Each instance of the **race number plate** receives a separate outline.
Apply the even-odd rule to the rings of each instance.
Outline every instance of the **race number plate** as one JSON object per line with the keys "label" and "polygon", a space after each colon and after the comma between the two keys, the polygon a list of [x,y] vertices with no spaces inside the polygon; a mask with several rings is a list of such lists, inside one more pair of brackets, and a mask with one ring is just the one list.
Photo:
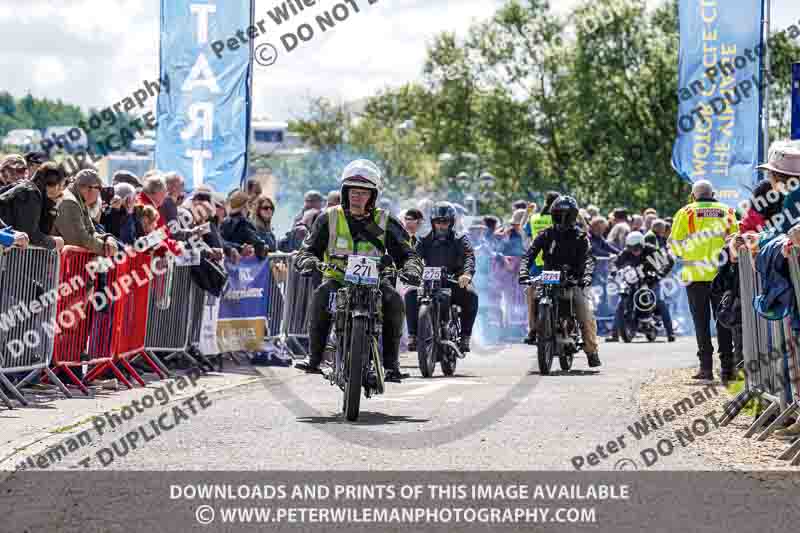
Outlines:
{"label": "race number plate", "polygon": [[371,257],[352,255],[348,257],[348,262],[345,275],[345,280],[351,283],[359,285],[363,285],[378,286],[378,259]]}
{"label": "race number plate", "polygon": [[556,285],[560,283],[560,279],[561,273],[560,271],[543,271],[541,277],[542,283],[546,285]]}
{"label": "race number plate", "polygon": [[437,280],[441,278],[441,268],[425,267],[423,273],[423,280]]}

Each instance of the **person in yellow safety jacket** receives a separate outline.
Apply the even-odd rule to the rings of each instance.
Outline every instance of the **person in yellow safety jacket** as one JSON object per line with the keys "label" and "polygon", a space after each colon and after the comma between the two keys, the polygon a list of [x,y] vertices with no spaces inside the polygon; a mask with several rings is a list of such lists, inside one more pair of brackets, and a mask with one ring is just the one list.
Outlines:
{"label": "person in yellow safety jacket", "polygon": [[[381,258],[381,265],[388,256],[400,270],[400,278],[408,285],[420,285],[423,266],[420,258],[410,243],[410,236],[397,218],[376,207],[382,180],[380,171],[375,164],[367,160],[357,160],[346,166],[341,178],[341,205],[326,209],[313,225],[294,262],[298,271],[318,271],[320,260],[346,269],[348,255],[359,255]],[[296,365],[307,372],[318,373],[329,334],[332,318],[329,308],[330,296],[343,286],[344,274],[328,269],[323,274],[323,282],[313,293],[310,304],[310,361]],[[383,316],[383,363],[386,370],[386,381],[399,382],[402,377],[399,365],[399,346],[404,320],[404,301],[386,278],[381,284]]]}
{"label": "person in yellow safety jacket", "polygon": [[[550,213],[550,209],[555,200],[559,198],[559,193],[552,191],[546,193],[545,200],[542,211],[531,216],[528,223],[525,228],[526,233],[533,241],[540,232],[553,226],[553,222]],[[528,344],[536,344],[535,290],[527,290],[528,319],[528,334],[523,341]],[[531,262],[530,273],[532,277],[538,275],[544,266],[543,251],[537,255],[534,261]]]}
{"label": "person in yellow safety jacket", "polygon": [[[686,285],[690,309],[695,329],[698,348],[697,354],[700,361],[700,371],[692,378],[703,380],[713,380],[713,358],[714,348],[711,340],[710,329],[711,310],[719,306],[718,296],[712,296],[711,285],[717,273],[721,259],[725,259],[725,254],[721,254],[728,236],[738,232],[738,224],[734,210],[726,205],[715,200],[713,188],[710,182],[702,180],[693,184],[692,196],[693,201],[675,214],[668,243],[671,252],[682,260],[683,268],[680,276]],[[730,330],[717,323],[717,334],[722,380],[726,381],[733,377],[733,336]]]}

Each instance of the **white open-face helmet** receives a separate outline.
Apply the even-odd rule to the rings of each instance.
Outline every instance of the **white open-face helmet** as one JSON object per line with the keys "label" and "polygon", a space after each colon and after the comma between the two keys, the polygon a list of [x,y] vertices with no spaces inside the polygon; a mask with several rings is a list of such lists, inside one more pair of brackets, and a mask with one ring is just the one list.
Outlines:
{"label": "white open-face helmet", "polygon": [[368,205],[368,209],[373,208],[382,189],[382,175],[380,170],[377,165],[370,161],[365,159],[358,159],[348,164],[343,171],[340,180],[340,188],[342,205],[345,210],[349,209],[349,199],[348,190],[351,188],[358,188],[371,190],[375,191],[372,196]]}
{"label": "white open-face helmet", "polygon": [[626,238],[625,245],[627,247],[639,247],[643,246],[644,242],[644,236],[641,232],[635,231],[628,234]]}

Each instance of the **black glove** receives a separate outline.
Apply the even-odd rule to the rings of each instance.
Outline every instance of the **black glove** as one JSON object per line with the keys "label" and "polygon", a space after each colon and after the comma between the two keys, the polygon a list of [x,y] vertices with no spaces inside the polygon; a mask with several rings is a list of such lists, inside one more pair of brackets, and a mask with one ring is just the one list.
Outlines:
{"label": "black glove", "polygon": [[306,277],[311,277],[315,272],[320,270],[320,261],[317,259],[308,259],[302,263],[302,267],[300,272],[301,276]]}
{"label": "black glove", "polygon": [[422,281],[419,275],[415,272],[408,272],[404,270],[399,273],[399,279],[406,285],[417,287],[420,286]]}

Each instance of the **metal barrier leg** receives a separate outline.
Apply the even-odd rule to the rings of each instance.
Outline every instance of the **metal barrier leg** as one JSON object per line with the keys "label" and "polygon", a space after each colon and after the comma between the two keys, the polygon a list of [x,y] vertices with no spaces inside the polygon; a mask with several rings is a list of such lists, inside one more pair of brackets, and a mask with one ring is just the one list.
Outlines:
{"label": "metal barrier leg", "polygon": [[140,384],[140,386],[144,387],[147,385],[142,378],[131,365],[127,359],[123,357],[119,359],[123,367],[127,370],[134,380]]}
{"label": "metal barrier leg", "polygon": [[170,371],[162,361],[156,356],[155,352],[149,351],[151,352],[144,351],[143,354],[146,357],[153,363],[160,368],[163,374],[167,377],[174,377],[174,373]]}
{"label": "metal barrier leg", "polygon": [[133,389],[133,386],[119,369],[113,362],[107,363],[107,368],[110,368],[120,381],[129,389]]}
{"label": "metal barrier leg", "polygon": [[143,351],[131,357],[131,361],[137,357],[141,356],[145,363],[158,375],[159,379],[163,379],[167,377],[166,375],[159,366],[155,364],[148,354],[144,351]]}
{"label": "metal barrier leg", "polygon": [[29,402],[25,398],[24,396],[4,374],[0,372],[0,384],[6,388],[11,394],[14,397],[24,406],[28,406]]}
{"label": "metal barrier leg", "polygon": [[21,380],[17,383],[16,387],[19,388],[25,385],[30,381],[36,376],[39,375],[40,369],[37,369],[32,371]]}
{"label": "metal barrier leg", "polygon": [[720,426],[726,426],[736,417],[752,398],[754,395],[753,391],[747,390],[743,390],[732,400],[725,404],[725,415],[720,422]]}
{"label": "metal barrier leg", "polygon": [[55,374],[49,367],[45,367],[44,370],[50,381],[54,383],[60,390],[65,397],[69,399],[73,397],[71,393],[68,389],[64,384]]}
{"label": "metal barrier leg", "polygon": [[88,389],[77,377],[71,370],[67,365],[61,367],[65,372],[70,379],[86,396],[90,396],[90,393]]}
{"label": "metal barrier leg", "polygon": [[757,440],[760,441],[766,440],[769,435],[781,426],[784,421],[791,415],[794,413],[798,406],[798,402],[796,400],[786,408],[775,420],[772,424],[771,424],[758,436]]}
{"label": "metal barrier leg", "polygon": [[789,448],[782,453],[778,458],[782,460],[787,460],[792,459],[792,464],[795,465],[800,464],[800,439],[798,439],[793,442]]}
{"label": "metal barrier leg", "polygon": [[759,430],[773,414],[777,413],[780,408],[778,402],[770,402],[769,406],[755,421],[750,427],[744,435],[744,437],[749,438]]}
{"label": "metal barrier leg", "polygon": [[5,403],[8,408],[13,410],[14,406],[10,399],[3,391],[2,386],[0,386],[0,400],[2,400],[4,404]]}

